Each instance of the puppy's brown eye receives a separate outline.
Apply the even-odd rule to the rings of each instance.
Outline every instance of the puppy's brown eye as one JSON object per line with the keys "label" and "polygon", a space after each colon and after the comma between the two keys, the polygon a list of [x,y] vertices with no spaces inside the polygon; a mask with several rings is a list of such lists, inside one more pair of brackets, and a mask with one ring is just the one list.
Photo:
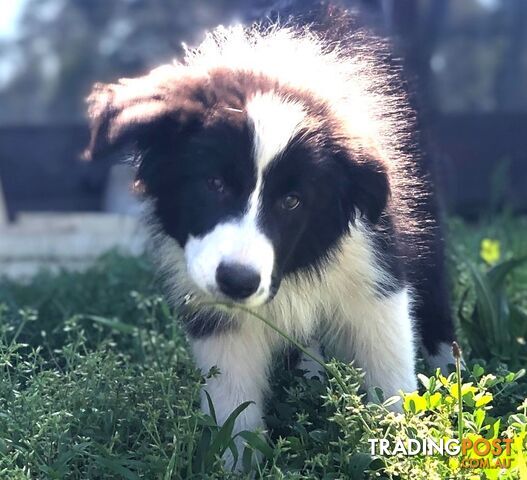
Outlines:
{"label": "puppy's brown eye", "polygon": [[218,177],[211,177],[207,179],[207,185],[209,189],[215,192],[220,193],[224,193],[225,189],[225,185],[222,179]]}
{"label": "puppy's brown eye", "polygon": [[287,194],[281,201],[281,207],[286,210],[293,210],[297,208],[300,204],[300,199],[298,195],[296,194]]}

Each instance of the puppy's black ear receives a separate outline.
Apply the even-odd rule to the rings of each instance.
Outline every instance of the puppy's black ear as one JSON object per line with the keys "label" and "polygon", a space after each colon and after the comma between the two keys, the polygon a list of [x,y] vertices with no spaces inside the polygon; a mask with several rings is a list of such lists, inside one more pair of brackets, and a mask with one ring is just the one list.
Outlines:
{"label": "puppy's black ear", "polygon": [[145,76],[133,79],[121,79],[117,84],[96,84],[87,100],[91,134],[90,144],[84,153],[84,159],[91,159],[105,154],[126,144],[139,140],[150,133],[164,120],[173,120],[175,125],[180,125],[198,114],[199,102],[192,100],[193,83],[185,80],[176,66],[168,65],[154,70]]}
{"label": "puppy's black ear", "polygon": [[349,176],[350,187],[351,207],[356,208],[374,224],[377,223],[382,214],[386,208],[390,197],[390,185],[388,175],[383,164],[370,157],[365,157],[354,163]]}

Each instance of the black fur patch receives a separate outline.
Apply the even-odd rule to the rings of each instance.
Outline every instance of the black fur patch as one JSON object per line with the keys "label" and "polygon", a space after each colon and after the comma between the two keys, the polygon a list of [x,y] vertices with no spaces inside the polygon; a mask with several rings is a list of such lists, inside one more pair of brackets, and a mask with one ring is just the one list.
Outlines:
{"label": "black fur patch", "polygon": [[180,309],[179,314],[185,329],[189,335],[196,338],[205,337],[211,335],[230,331],[238,328],[238,324],[236,320],[226,313],[221,311],[209,309],[196,309],[186,306]]}
{"label": "black fur patch", "polygon": [[[412,218],[429,222],[430,228],[407,235],[391,208],[391,179],[383,160],[350,142],[328,104],[306,91],[282,85],[278,80],[243,70],[212,69],[204,77],[167,73],[133,80],[134,89],[125,84],[97,86],[89,99],[93,136],[86,156],[95,156],[126,144],[133,144],[139,155],[138,177],[144,185],[146,195],[153,200],[155,215],[163,230],[183,247],[190,236],[203,236],[219,223],[241,217],[246,210],[249,197],[257,181],[254,160],[254,137],[245,108],[249,99],[257,92],[270,92],[303,105],[307,113],[306,126],[264,173],[264,187],[259,221],[264,232],[272,242],[275,252],[272,297],[284,276],[299,272],[306,275],[323,275],[325,262],[331,258],[341,238],[358,214],[373,232],[376,255],[384,268],[396,282],[377,285],[378,295],[387,295],[409,284],[418,292],[417,311],[424,343],[430,353],[434,353],[440,341],[450,341],[453,335],[444,279],[442,244],[436,227],[437,209],[433,196],[418,186],[409,186],[406,195],[416,197]],[[197,314],[186,318],[190,335],[201,336],[237,327],[220,315]],[[278,207],[281,199],[292,191],[301,198],[301,205],[289,213]],[[220,177],[224,187],[219,191],[210,188],[210,181]],[[415,177],[422,180],[429,174],[422,166]],[[421,158],[417,153],[414,157],[418,165]]]}

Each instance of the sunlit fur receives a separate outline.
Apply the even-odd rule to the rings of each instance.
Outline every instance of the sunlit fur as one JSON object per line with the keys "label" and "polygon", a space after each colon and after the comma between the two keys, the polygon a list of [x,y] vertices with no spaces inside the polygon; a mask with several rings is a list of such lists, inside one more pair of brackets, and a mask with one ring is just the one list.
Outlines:
{"label": "sunlit fur", "polygon": [[[235,430],[264,428],[262,417],[272,359],[287,345],[283,338],[252,316],[238,309],[225,311],[209,304],[214,300],[226,300],[215,284],[215,271],[221,261],[233,258],[256,268],[261,277],[261,288],[241,304],[273,322],[280,329],[317,352],[321,343],[326,353],[365,369],[365,388],[381,387],[386,397],[417,388],[414,368],[418,331],[427,341],[428,353],[444,367],[448,361],[446,344],[452,337],[441,264],[431,266],[427,256],[431,251],[439,264],[442,258],[434,203],[412,141],[413,115],[402,92],[394,87],[398,76],[380,62],[378,53],[386,46],[359,33],[337,41],[308,29],[276,26],[217,28],[195,49],[186,48],[183,60],[156,69],[142,78],[121,80],[116,84],[96,86],[89,100],[93,136],[87,154],[94,156],[131,141],[137,143],[138,178],[146,184],[145,218],[151,232],[154,255],[165,282],[168,298],[176,306],[180,306],[196,361],[204,373],[216,365],[222,374],[207,380],[205,388],[211,395],[220,423],[243,401],[255,401],[238,419]],[[313,151],[339,156],[338,168],[353,169],[350,204],[339,204],[349,219],[310,263],[282,272],[276,287],[277,239],[262,228],[261,216],[276,208],[262,201],[269,171],[278,164],[290,162],[290,147],[306,144]],[[252,188],[237,215],[227,215],[198,235],[182,232],[170,209],[170,175],[177,175],[178,148],[191,136],[219,123],[237,131],[247,131],[253,145],[243,161],[252,162],[255,174],[247,184]],[[317,225],[308,227],[322,237],[339,215],[329,209]],[[341,196],[346,178],[324,176],[329,191]],[[422,318],[419,329],[415,327],[414,312],[423,304],[439,318]],[[427,291],[416,293],[422,281],[432,281],[439,294]],[[236,152],[233,138],[220,136],[221,146]],[[160,149],[168,134],[176,139],[164,150]],[[288,256],[299,254],[296,246]]]}
{"label": "sunlit fur", "polygon": [[[372,150],[389,167],[392,191],[392,205],[404,212],[405,227],[417,227],[409,207],[424,193],[419,186],[422,180],[415,177],[412,166],[413,162],[404,151],[413,124],[411,112],[403,94],[394,92],[390,84],[390,73],[381,63],[375,54],[375,49],[382,46],[379,40],[364,42],[360,35],[352,36],[344,42],[331,44],[309,30],[275,25],[264,29],[257,26],[247,29],[241,26],[226,28],[221,26],[209,34],[198,48],[186,48],[184,60],[154,69],[149,75],[135,79],[121,79],[119,85],[105,86],[104,92],[111,91],[114,105],[126,105],[108,135],[110,140],[117,138],[130,123],[146,122],[167,111],[162,96],[167,83],[182,76],[199,78],[218,68],[252,72],[279,79],[281,83],[312,92],[330,104],[332,113],[338,116],[349,140],[364,149]],[[97,87],[92,98],[90,116],[96,117],[108,100]]]}

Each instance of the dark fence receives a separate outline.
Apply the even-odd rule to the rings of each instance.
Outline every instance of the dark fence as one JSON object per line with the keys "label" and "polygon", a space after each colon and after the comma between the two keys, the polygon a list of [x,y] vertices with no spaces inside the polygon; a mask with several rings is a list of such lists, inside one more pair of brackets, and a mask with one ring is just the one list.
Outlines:
{"label": "dark fence", "polygon": [[[517,210],[527,211],[527,114],[490,114],[486,115],[461,115],[437,117],[431,124],[428,133],[428,147],[439,168],[442,179],[443,195],[450,210],[468,216],[476,215],[488,209],[492,198],[496,194],[493,180],[500,165],[510,165],[507,173],[502,177],[502,187],[506,204]],[[111,161],[82,162],[79,155],[87,144],[88,134],[86,125],[63,125],[19,126],[0,127],[0,175],[11,219],[20,211],[96,211],[102,208],[104,191]]]}
{"label": "dark fence", "polygon": [[527,114],[517,114],[453,115],[437,117],[428,130],[429,148],[442,175],[443,195],[450,210],[466,216],[472,216],[487,211],[491,204],[493,198],[517,211],[527,212]]}
{"label": "dark fence", "polygon": [[95,211],[100,210],[109,167],[108,162],[85,162],[80,160],[80,154],[87,144],[88,132],[86,125],[53,125],[0,127],[0,175],[10,218],[20,211]]}

